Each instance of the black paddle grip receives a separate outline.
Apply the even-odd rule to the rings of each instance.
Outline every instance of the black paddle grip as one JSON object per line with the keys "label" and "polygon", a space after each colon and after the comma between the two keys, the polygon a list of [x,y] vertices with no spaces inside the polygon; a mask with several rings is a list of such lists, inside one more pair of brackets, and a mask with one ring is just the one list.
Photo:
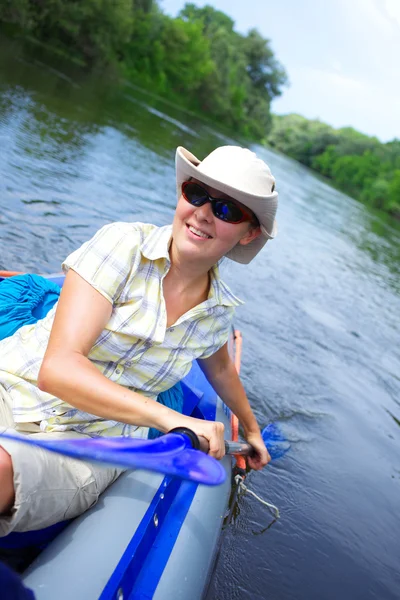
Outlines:
{"label": "black paddle grip", "polygon": [[188,428],[184,427],[177,427],[167,432],[169,433],[173,433],[186,435],[189,439],[193,449],[199,450],[200,448],[200,441],[196,433],[194,432]]}

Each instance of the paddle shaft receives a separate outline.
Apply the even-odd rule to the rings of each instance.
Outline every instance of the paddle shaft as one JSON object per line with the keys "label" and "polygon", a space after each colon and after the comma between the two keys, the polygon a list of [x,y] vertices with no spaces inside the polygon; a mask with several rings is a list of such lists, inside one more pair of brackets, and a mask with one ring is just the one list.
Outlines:
{"label": "paddle shaft", "polygon": [[[251,455],[254,451],[253,447],[249,443],[230,440],[225,440],[225,453],[231,455],[238,455],[247,456]],[[203,452],[208,453],[209,451],[209,444],[207,439],[201,436],[198,436],[200,444],[200,448]]]}
{"label": "paddle shaft", "polygon": [[[171,430],[169,433],[179,434],[185,436],[187,442],[192,449],[197,449],[207,454],[209,451],[209,443],[207,439],[194,433],[191,429],[184,427],[178,427]],[[249,443],[230,440],[224,440],[225,448],[225,454],[247,456],[251,455],[254,451],[253,447]]]}

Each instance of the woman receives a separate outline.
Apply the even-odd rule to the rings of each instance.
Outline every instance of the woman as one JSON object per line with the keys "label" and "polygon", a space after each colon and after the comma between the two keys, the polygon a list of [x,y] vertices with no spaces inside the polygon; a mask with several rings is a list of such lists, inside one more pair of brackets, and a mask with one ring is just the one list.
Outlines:
{"label": "woman", "polygon": [[[260,469],[270,460],[256,421],[226,347],[234,309],[240,302],[220,279],[217,264],[224,255],[240,263],[248,263],[275,234],[277,199],[274,180],[267,165],[249,150],[227,146],[216,149],[201,162],[183,147],[177,148],[176,163],[178,202],[172,226],[160,227],[139,223],[115,223],[105,226],[88,242],[68,257],[63,265],[66,277],[58,305],[38,324],[25,326],[0,344],[0,425],[33,435],[68,437],[92,435],[119,435],[147,437],[150,426],[164,433],[177,426],[188,427],[209,441],[211,455],[219,459],[224,455],[224,424],[188,417],[155,401],[159,393],[170,388],[186,375],[195,358],[218,394],[237,416],[243,427],[246,439],[255,448],[255,455],[247,460],[252,468]],[[122,471],[26,448],[23,444],[2,440],[0,446],[0,535],[44,527],[83,512],[96,502],[100,494]]]}

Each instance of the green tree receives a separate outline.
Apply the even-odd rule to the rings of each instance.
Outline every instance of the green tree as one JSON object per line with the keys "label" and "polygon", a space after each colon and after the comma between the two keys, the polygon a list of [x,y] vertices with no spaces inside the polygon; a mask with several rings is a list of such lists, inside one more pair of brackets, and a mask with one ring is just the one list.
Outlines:
{"label": "green tree", "polygon": [[333,145],[329,145],[322,154],[315,156],[311,164],[311,167],[323,175],[328,178],[332,178],[332,169],[334,164],[338,157],[335,146]]}
{"label": "green tree", "polygon": [[180,13],[180,17],[189,22],[197,22],[201,24],[204,37],[209,40],[211,57],[214,62],[214,68],[205,79],[199,89],[199,98],[202,109],[212,113],[240,131],[257,139],[264,137],[270,126],[270,103],[273,98],[281,93],[282,88],[287,82],[287,77],[283,68],[275,58],[268,41],[253,28],[246,37],[234,31],[234,22],[226,15],[210,6],[199,8],[192,3],[187,3]]}
{"label": "green tree", "polygon": [[208,39],[203,38],[201,24],[194,22],[186,22],[179,18],[164,20],[161,32],[160,43],[163,48],[164,57],[162,67],[172,88],[175,93],[192,95],[197,92],[205,77],[213,71],[214,65],[211,59]]}
{"label": "green tree", "polygon": [[383,145],[377,138],[367,136],[350,127],[337,129],[315,120],[309,120],[299,115],[292,114],[281,116],[273,116],[272,128],[265,140],[267,143],[331,179],[337,187],[374,207],[381,209],[400,217],[400,140],[394,140]]}
{"label": "green tree", "polygon": [[194,22],[195,21],[200,21],[203,25],[204,34],[208,37],[212,37],[215,32],[216,31],[222,28],[229,32],[233,32],[234,22],[230,17],[221,11],[215,9],[211,6],[207,5],[202,8],[197,7],[194,3],[186,3],[184,7],[179,13],[179,17],[185,20]]}
{"label": "green tree", "polygon": [[397,216],[400,217],[400,168],[394,172],[393,177],[390,183],[388,191],[388,210]]}
{"label": "green tree", "polygon": [[297,114],[292,114],[285,116],[273,116],[272,124],[272,128],[267,137],[267,143],[298,160],[304,164],[311,167],[313,163],[314,158],[320,155],[330,146],[336,144],[338,140],[338,136],[334,129],[327,125],[317,120],[309,120]]}
{"label": "green tree", "polygon": [[369,183],[371,184],[362,190],[360,197],[363,201],[372,206],[383,209],[388,205],[390,183],[386,179],[378,178]]}
{"label": "green tree", "polygon": [[270,101],[282,94],[282,89],[288,82],[287,75],[281,64],[277,61],[273,52],[270,46],[270,41],[262,37],[256,29],[251,29],[246,37],[242,38],[242,47],[246,62],[246,71],[251,83],[252,87],[262,93],[266,92]]}
{"label": "green tree", "polygon": [[0,21],[10,21],[19,24],[35,38],[90,66],[111,65],[128,79],[151,88],[155,92],[161,93],[186,106],[200,110],[210,118],[258,140],[264,137],[271,124],[270,105],[272,99],[280,94],[287,81],[286,73],[274,56],[269,42],[253,29],[245,37],[234,30],[234,20],[210,6],[199,8],[192,3],[186,4],[177,19],[173,19],[161,13],[157,0],[5,0],[0,5]]}
{"label": "green tree", "polygon": [[146,14],[148,14],[152,12],[156,6],[153,0],[132,0],[132,7],[135,13],[136,12],[140,11]]}
{"label": "green tree", "polygon": [[17,2],[7,2],[5,7],[0,8],[0,20],[15,22],[20,24],[37,38],[51,44],[56,47],[66,49],[75,57],[82,57],[89,65],[98,62],[107,63],[119,60],[123,54],[124,46],[129,39],[132,22],[132,0],[46,0],[46,2],[30,0],[17,0]]}

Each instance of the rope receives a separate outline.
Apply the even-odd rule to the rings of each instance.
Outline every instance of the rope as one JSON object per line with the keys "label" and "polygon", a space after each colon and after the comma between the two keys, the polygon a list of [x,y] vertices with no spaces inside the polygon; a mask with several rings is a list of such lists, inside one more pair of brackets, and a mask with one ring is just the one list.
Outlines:
{"label": "rope", "polygon": [[267,508],[276,519],[280,518],[279,509],[274,505],[264,500],[256,494],[245,485],[243,481],[244,478],[240,475],[235,475],[235,482],[239,489],[239,494],[243,494],[247,493],[251,495]]}
{"label": "rope", "polygon": [[[237,473],[234,478],[235,483],[237,487],[237,492],[239,496],[248,493],[266,507],[276,519],[280,518],[279,509],[274,505],[262,499],[245,485],[244,482],[246,464],[244,456],[235,455],[238,470],[242,471],[243,475]],[[234,343],[235,357],[234,355],[236,369],[239,375],[241,362],[242,336],[239,330],[235,330],[232,326],[232,331]],[[238,441],[238,418],[232,413],[231,418],[232,434],[233,440]]]}

